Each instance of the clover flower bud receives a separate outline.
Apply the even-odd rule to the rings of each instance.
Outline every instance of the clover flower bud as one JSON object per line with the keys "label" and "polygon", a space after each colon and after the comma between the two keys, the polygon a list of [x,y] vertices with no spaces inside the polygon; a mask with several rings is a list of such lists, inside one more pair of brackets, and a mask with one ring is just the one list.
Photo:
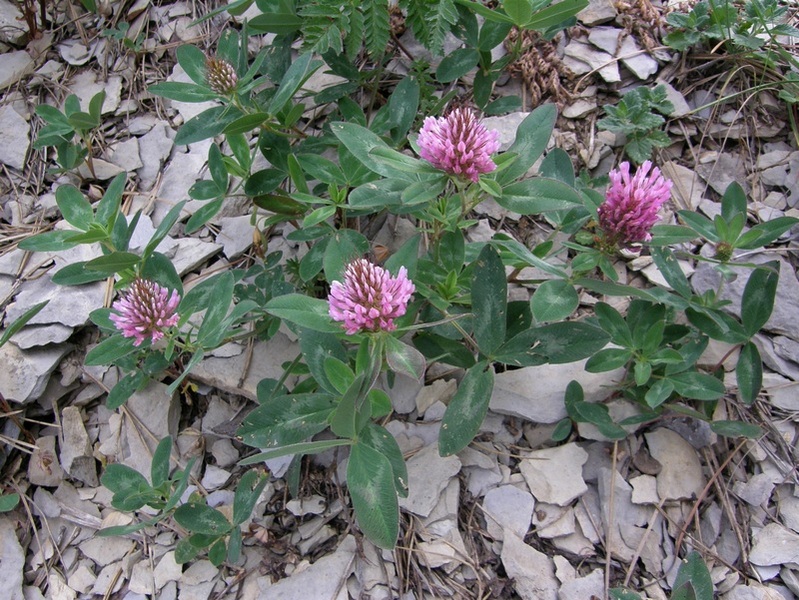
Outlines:
{"label": "clover flower bud", "polygon": [[148,338],[155,342],[164,337],[164,330],[177,324],[180,316],[175,312],[181,299],[176,290],[169,296],[169,290],[150,280],[137,278],[123,294],[121,298],[114,302],[112,309],[117,312],[110,315],[110,319],[121,332],[124,337],[135,337],[134,345],[138,346]]}
{"label": "clover flower bud", "polygon": [[219,95],[230,95],[235,89],[238,82],[238,77],[234,67],[228,62],[222,59],[212,58],[206,59],[206,80],[210,88]]}

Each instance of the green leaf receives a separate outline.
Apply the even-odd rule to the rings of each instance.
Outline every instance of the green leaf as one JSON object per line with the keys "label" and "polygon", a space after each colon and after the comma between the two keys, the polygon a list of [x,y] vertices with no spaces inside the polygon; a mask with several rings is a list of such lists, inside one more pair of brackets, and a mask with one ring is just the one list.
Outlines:
{"label": "green leaf", "polygon": [[365,373],[361,372],[356,377],[341,398],[338,405],[329,419],[331,431],[338,436],[344,438],[354,438],[358,432],[358,422],[359,412],[358,408],[365,394],[363,390],[365,377]]}
{"label": "green leaf", "polygon": [[668,379],[658,379],[645,394],[645,401],[650,408],[655,408],[666,402],[674,390],[674,384]]}
{"label": "green leaf", "polygon": [[250,176],[245,183],[244,188],[245,194],[250,197],[261,196],[269,194],[277,189],[286,178],[286,173],[280,170],[272,168],[268,168],[257,171]]}
{"label": "green leaf", "polygon": [[589,4],[588,0],[563,0],[548,7],[536,12],[534,16],[526,23],[525,28],[541,31],[563,24],[569,19],[574,16]]}
{"label": "green leaf", "polygon": [[716,232],[716,228],[713,222],[706,217],[688,210],[682,210],[678,212],[679,217],[699,236],[716,243],[720,241],[720,239]]}
{"label": "green leaf", "polygon": [[329,333],[323,333],[309,329],[300,328],[298,332],[300,347],[304,360],[314,378],[320,386],[330,393],[339,393],[338,387],[331,382],[326,372],[325,363],[326,358],[334,358],[344,363],[347,359],[346,351],[336,335]]}
{"label": "green leaf", "polygon": [[18,247],[23,250],[39,252],[59,252],[76,246],[79,242],[70,241],[75,237],[77,232],[73,230],[56,230],[35,235],[24,239],[19,242]]}
{"label": "green leaf", "polygon": [[324,254],[323,265],[326,278],[328,282],[343,281],[345,268],[351,262],[367,253],[369,249],[369,242],[362,234],[352,229],[343,229],[337,231],[331,236]]}
{"label": "green leaf", "polygon": [[119,173],[111,182],[108,186],[105,193],[97,205],[96,212],[95,221],[108,229],[112,226],[117,217],[126,183],[127,177],[125,173]]}
{"label": "green leaf", "polygon": [[698,552],[692,551],[683,561],[679,569],[672,588],[671,600],[714,600],[714,588],[710,573],[701,556]]}
{"label": "green leaf", "polygon": [[439,451],[442,456],[446,456],[454,454],[466,447],[476,436],[487,412],[494,384],[494,370],[485,360],[468,369],[456,392],[445,411],[439,436]]}
{"label": "green leaf", "polygon": [[148,379],[144,372],[137,371],[127,375],[118,381],[116,385],[110,390],[106,400],[106,407],[110,410],[114,410],[124,404]]}
{"label": "green leaf", "polygon": [[620,588],[611,588],[609,592],[611,600],[641,600],[641,596],[634,592]]}
{"label": "green leaf", "polygon": [[769,221],[756,225],[746,232],[742,234],[734,244],[736,248],[743,249],[756,249],[769,244],[777,239],[784,233],[796,225],[799,221],[792,217],[778,217]]}
{"label": "green leaf", "polygon": [[547,363],[559,364],[577,361],[593,355],[601,349],[610,341],[608,335],[599,328],[584,322],[560,322],[532,328],[521,332],[506,342],[493,357],[497,361],[516,366],[529,366]]}
{"label": "green leaf", "polygon": [[172,439],[170,435],[160,440],[152,457],[151,474],[152,487],[159,487],[168,480],[170,469],[170,458],[172,447]]}
{"label": "green leaf", "polygon": [[673,289],[683,298],[690,299],[692,295],[692,290],[688,281],[677,261],[672,251],[668,248],[652,248],[651,254],[658,269],[669,285]]}
{"label": "green leaf", "polygon": [[632,357],[632,352],[624,348],[607,348],[601,350],[590,358],[585,365],[585,371],[592,373],[596,373],[610,371],[624,366]]}
{"label": "green leaf", "polygon": [[222,133],[228,125],[241,116],[241,112],[237,109],[227,106],[216,106],[206,110],[187,121],[178,131],[175,138],[175,145],[186,145],[214,137]]}
{"label": "green leaf", "polygon": [[0,347],[7,343],[10,338],[21,329],[37,314],[50,302],[47,300],[36,304],[26,311],[6,327],[5,330],[0,338]]}
{"label": "green leaf", "polygon": [[302,55],[294,61],[286,72],[281,81],[277,92],[272,98],[267,111],[271,114],[276,114],[280,112],[310,76],[324,64],[321,60],[314,60],[312,53],[307,53]]}
{"label": "green leaf", "polygon": [[579,304],[579,297],[573,285],[563,280],[550,280],[542,283],[535,291],[531,299],[530,304],[533,315],[538,322],[558,321],[566,318],[574,312]]}
{"label": "green leaf", "polygon": [[420,95],[420,85],[417,77],[413,76],[408,76],[401,79],[392,93],[388,103],[390,116],[395,128],[395,140],[400,136],[406,136],[418,114]]}
{"label": "green leaf", "polygon": [[736,216],[742,214],[746,215],[747,205],[746,193],[739,183],[734,181],[727,186],[721,201],[721,216],[725,221],[730,222]]}
{"label": "green leaf", "polygon": [[545,150],[550,139],[557,115],[556,105],[549,103],[540,106],[524,119],[517,129],[515,140],[507,152],[517,154],[517,160],[498,175],[498,182],[504,185],[516,179],[525,174]]}
{"label": "green leaf", "polygon": [[365,166],[372,171],[388,178],[395,178],[407,181],[410,176],[389,166],[383,162],[376,160],[370,153],[376,148],[391,149],[381,138],[366,128],[354,123],[334,122],[330,126],[332,132],[357,159]]}
{"label": "green leaf", "polygon": [[203,503],[195,502],[187,502],[176,509],[173,515],[175,521],[190,532],[216,536],[223,535],[231,529],[232,525],[221,512],[210,507]]}
{"label": "green leaf", "polygon": [[345,394],[347,390],[351,387],[355,379],[355,374],[343,360],[331,356],[324,359],[324,374],[327,380],[330,384],[334,393],[341,394]]}
{"label": "green leaf", "polygon": [[80,285],[102,280],[107,278],[107,274],[86,268],[87,262],[79,262],[65,266],[53,275],[52,282],[61,285]]}
{"label": "green leaf", "polygon": [[755,344],[750,341],[742,347],[736,367],[736,376],[740,399],[747,405],[753,404],[760,392],[762,386],[763,372],[762,360],[759,352]]}
{"label": "green leaf", "polygon": [[236,119],[227,125],[224,132],[227,135],[245,134],[254,130],[258,130],[263,124],[271,119],[270,114],[261,112],[260,113],[246,114]]}
{"label": "green leaf", "polygon": [[671,375],[668,378],[672,383],[676,392],[686,398],[700,400],[716,400],[722,397],[726,391],[723,383],[713,376],[693,371],[688,371]]}
{"label": "green leaf", "polygon": [[453,51],[442,60],[436,71],[436,77],[440,83],[449,83],[456,80],[465,75],[477,66],[479,59],[479,55],[476,49],[470,48],[461,48]]}
{"label": "green leaf", "polygon": [[128,252],[114,252],[95,258],[85,263],[85,270],[96,271],[107,274],[114,274],[132,268],[139,263],[141,259],[138,255]]}
{"label": "green leaf", "polygon": [[324,183],[337,185],[341,186],[346,185],[346,178],[340,167],[330,160],[322,156],[313,154],[301,154],[296,157],[305,172],[312,177]]}
{"label": "green leaf", "polygon": [[14,509],[18,504],[20,500],[20,495],[17,493],[6,494],[0,495],[0,513],[8,512]]}
{"label": "green leaf", "polygon": [[575,189],[560,181],[541,177],[537,177],[508,185],[504,187],[502,196],[496,200],[500,205],[509,210],[525,215],[533,215],[551,211],[568,210],[582,204],[582,199],[580,195]]}
{"label": "green leaf", "polygon": [[237,433],[246,444],[263,449],[289,446],[303,441],[326,428],[328,418],[335,407],[334,396],[327,394],[293,394],[277,396],[253,410],[246,416]]}
{"label": "green leaf", "polygon": [[738,421],[722,420],[710,421],[710,428],[715,433],[727,437],[744,437],[752,439],[758,438],[764,433],[759,426],[752,424]]}
{"label": "green leaf", "polygon": [[156,282],[165,287],[177,291],[179,295],[183,296],[183,286],[179,275],[172,261],[163,254],[154,251],[149,257],[141,270],[142,277]]}
{"label": "green leaf", "polygon": [[532,15],[532,6],[530,0],[504,0],[502,3],[502,7],[517,27],[522,28],[528,23]]}
{"label": "green leaf", "polygon": [[87,231],[94,219],[93,210],[90,203],[80,191],[75,187],[71,185],[61,185],[56,191],[56,202],[65,220],[70,224],[82,231]]}
{"label": "green leaf", "polygon": [[244,522],[251,516],[253,509],[268,481],[268,478],[255,470],[248,470],[241,478],[236,488],[233,505],[233,525],[237,526]]}
{"label": "green leaf", "polygon": [[697,233],[692,229],[688,227],[677,225],[656,225],[651,229],[652,239],[649,243],[650,246],[669,246],[692,241],[696,239]]}
{"label": "green leaf", "polygon": [[105,471],[100,479],[103,486],[104,486],[114,493],[115,498],[121,499],[133,494],[138,494],[139,490],[149,488],[149,484],[144,476],[134,469],[126,465],[118,463],[114,463],[107,466]]}
{"label": "green leaf", "polygon": [[390,370],[394,372],[403,374],[420,382],[424,376],[426,366],[424,357],[419,351],[408,345],[393,337],[386,337],[386,361]]}
{"label": "green leaf", "polygon": [[148,90],[153,94],[176,101],[192,103],[209,101],[218,98],[217,94],[204,85],[197,85],[192,83],[176,82],[162,82],[149,86]]}
{"label": "green leaf", "polygon": [[204,53],[197,47],[190,45],[179,45],[176,51],[176,56],[179,64],[193,81],[200,86],[206,86],[206,68],[205,70],[206,57]]}
{"label": "green leaf", "polygon": [[331,440],[323,440],[293,444],[260,453],[243,459],[239,461],[238,465],[247,465],[260,463],[265,461],[284,456],[310,454],[322,452],[335,447],[352,444],[352,440],[346,439],[333,439]]}
{"label": "green leaf", "polygon": [[501,346],[505,339],[507,315],[507,282],[503,264],[496,249],[490,245],[485,245],[476,261],[471,284],[472,312],[474,317],[474,337],[480,351],[486,356],[490,356]]}
{"label": "green leaf", "polygon": [[400,448],[397,442],[390,432],[383,427],[374,423],[370,423],[361,431],[360,443],[370,447],[386,457],[389,461],[391,465],[394,478],[395,491],[399,496],[404,498],[408,496],[408,474],[406,465]]}
{"label": "green leaf", "polygon": [[133,340],[122,336],[122,334],[116,334],[103,341],[88,352],[85,359],[85,364],[88,366],[106,365],[115,363],[116,361],[137,351],[137,347],[133,346]]}
{"label": "green leaf", "polygon": [[207,309],[197,334],[197,343],[209,347],[217,346],[224,334],[225,325],[224,321],[233,300],[234,280],[233,275],[230,271],[226,271],[215,279],[216,284],[208,300]]}
{"label": "green leaf", "polygon": [[359,527],[371,541],[381,548],[390,549],[394,547],[399,531],[399,510],[392,466],[388,458],[368,445],[359,443],[352,446],[347,467],[347,482]]}
{"label": "green leaf", "polygon": [[635,347],[632,337],[632,333],[627,323],[618,311],[607,303],[600,302],[595,305],[595,312],[598,318],[599,323],[603,330],[610,334],[612,342],[620,346],[631,348]]}
{"label": "green leaf", "polygon": [[741,318],[746,333],[751,337],[765,325],[771,315],[774,305],[779,276],[780,262],[774,261],[763,267],[755,269],[750,275],[742,295]]}

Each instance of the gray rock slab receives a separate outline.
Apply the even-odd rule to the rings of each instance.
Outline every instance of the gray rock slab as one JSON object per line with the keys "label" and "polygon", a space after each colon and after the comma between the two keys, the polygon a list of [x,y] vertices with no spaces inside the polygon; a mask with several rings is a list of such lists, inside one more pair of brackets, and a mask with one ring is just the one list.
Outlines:
{"label": "gray rock slab", "polygon": [[681,436],[677,433],[667,429],[661,428],[645,434],[651,456],[661,464],[662,468],[657,476],[657,487],[658,495],[664,499],[674,500],[698,498],[706,482],[696,450]]}
{"label": "gray rock slab", "polygon": [[96,563],[97,565],[102,567],[120,560],[130,552],[134,548],[135,544],[133,540],[120,537],[103,537],[95,536],[81,543],[79,547],[82,553]]}
{"label": "gray rock slab", "polygon": [[26,351],[20,350],[12,342],[0,347],[0,363],[3,367],[0,371],[0,388],[6,400],[23,404],[31,402],[39,398],[45,390],[49,377],[60,361],[72,348],[70,344],[65,344],[34,349]]}
{"label": "gray rock slab", "polygon": [[230,260],[237,258],[243,254],[253,243],[253,232],[254,228],[249,215],[234,217],[228,217],[220,219],[219,223],[221,227],[216,239],[217,244],[222,244],[222,252]]}
{"label": "gray rock slab", "polygon": [[602,570],[596,569],[586,576],[577,578],[564,582],[559,591],[559,600],[584,600],[595,597],[600,599],[603,595],[604,587],[604,576]]}
{"label": "gray rock slab", "polygon": [[574,363],[528,367],[507,371],[496,375],[494,388],[490,402],[490,407],[492,411],[522,418],[537,423],[554,423],[567,416],[564,401],[564,396],[567,385],[572,380],[578,381],[584,389],[586,402],[594,402],[603,400],[612,393],[613,387],[623,376],[623,369],[600,373],[589,373],[584,369],[585,361],[579,361]]}
{"label": "gray rock slab", "polygon": [[180,414],[180,403],[177,393],[168,394],[168,386],[158,382],[151,382],[147,387],[131,396],[126,403],[126,408],[133,419],[124,419],[119,438],[119,450],[116,457],[117,461],[127,465],[148,476],[151,470],[152,455],[158,442],[165,436],[176,436]]}
{"label": "gray rock slab", "polygon": [[7,0],[0,0],[0,41],[14,45],[19,45],[23,43],[28,36],[28,32],[25,26],[23,17],[17,5]]}
{"label": "gray rock slab", "polygon": [[0,162],[11,167],[21,170],[24,168],[30,145],[30,128],[28,123],[14,108],[12,104],[0,107]]}
{"label": "gray rock slab", "polygon": [[502,540],[503,530],[509,530],[515,535],[523,539],[530,527],[535,502],[531,494],[512,485],[504,485],[489,490],[485,495],[482,506],[485,514],[488,533],[496,540]]}
{"label": "gray rock slab", "polygon": [[702,156],[696,167],[696,171],[718,194],[723,195],[729,185],[733,182],[738,182],[747,192],[752,188],[746,176],[747,170],[742,157],[731,153],[709,152]]}
{"label": "gray rock slab", "polygon": [[[789,262],[772,254],[756,254],[745,257],[748,263],[763,264],[776,259],[780,265],[780,273],[775,303],[772,315],[764,326],[765,330],[799,341],[799,319],[795,316],[799,315],[799,282],[793,268]],[[725,284],[719,299],[730,300],[731,304],[724,308],[734,314],[740,314],[742,294],[752,269],[729,267],[738,277],[733,281]],[[691,280],[691,284],[696,292],[701,294],[710,289],[717,289],[720,275],[709,263],[700,262]]]}
{"label": "gray rock slab", "polygon": [[599,509],[601,513],[601,524],[604,530],[605,547],[614,555],[627,563],[636,556],[637,545],[631,541],[645,531],[651,512],[650,508],[637,505],[632,503],[632,488],[622,477],[618,472],[614,472],[608,468],[600,468],[598,478]]}
{"label": "gray rock slab", "polygon": [[13,343],[23,350],[27,350],[38,347],[65,342],[72,334],[74,330],[72,327],[65,326],[58,323],[51,323],[44,325],[27,325],[13,336]]}
{"label": "gray rock slab", "polygon": [[3,597],[9,600],[24,600],[22,585],[23,581],[23,573],[25,569],[25,554],[17,538],[17,526],[10,517],[1,517],[0,522],[0,585],[3,592]]}
{"label": "gray rock slab", "polygon": [[29,74],[33,72],[35,64],[33,60],[27,52],[23,51],[13,51],[0,54],[0,89],[10,86]]}
{"label": "gray rock slab", "polygon": [[[158,191],[158,198],[151,216],[153,223],[157,227],[166,214],[172,209],[174,205],[188,198],[188,191],[200,177],[206,162],[210,140],[193,144],[190,152],[182,153],[176,152],[164,171]],[[199,201],[190,201],[185,208],[186,212],[190,214],[206,204]]]}
{"label": "gray rock slab", "polygon": [[585,25],[590,27],[611,21],[616,17],[618,13],[615,4],[612,0],[589,0],[589,5],[577,14],[578,21]]}
{"label": "gray rock slab", "polygon": [[139,155],[143,166],[137,170],[140,182],[139,189],[143,191],[150,191],[161,171],[163,164],[170,155],[174,146],[172,138],[168,135],[169,125],[162,121],[160,121],[150,127],[146,133],[139,138]]}
{"label": "gray rock slab", "polygon": [[109,148],[109,161],[127,172],[132,172],[143,167],[143,163],[139,153],[139,142],[137,138],[130,138],[126,140],[115,144]]}
{"label": "gray rock slab", "polygon": [[70,81],[69,85],[71,92],[77,95],[80,100],[83,110],[87,110],[90,101],[93,96],[102,91],[105,91],[106,95],[101,108],[101,114],[111,114],[115,112],[120,102],[122,87],[122,78],[118,75],[110,75],[106,81],[97,81],[95,73],[90,70],[82,70],[75,75]]}
{"label": "gray rock slab", "polygon": [[565,506],[584,493],[587,489],[582,473],[582,468],[588,458],[588,453],[575,443],[569,443],[561,446],[539,450],[529,453],[518,465],[536,501],[561,506]]}
{"label": "gray rock slab", "polygon": [[677,202],[679,207],[685,209],[696,210],[702,198],[706,185],[696,172],[673,161],[669,161],[660,166],[662,174],[673,182],[672,193],[672,198]]}
{"label": "gray rock slab", "polygon": [[67,406],[62,411],[61,420],[60,461],[62,468],[74,478],[92,487],[96,487],[99,483],[97,476],[95,460],[92,455],[92,449],[88,434],[85,428],[80,408],[76,406]]}
{"label": "gray rock slab", "polygon": [[107,181],[115,177],[121,173],[125,172],[124,168],[118,165],[103,159],[94,158],[92,162],[93,170],[89,169],[88,163],[82,163],[78,168],[78,172],[81,177],[85,179],[91,179],[99,181]]}
{"label": "gray rock slab", "polygon": [[773,385],[770,388],[767,384],[767,391],[771,403],[776,406],[785,410],[794,411],[799,412],[799,383],[790,382],[789,380],[785,380],[785,383]]}
{"label": "gray rock slab", "polygon": [[752,548],[748,559],[754,564],[760,566],[781,565],[799,569],[799,535],[778,523],[770,523],[753,535]]}
{"label": "gray rock slab", "polygon": [[461,467],[461,460],[456,456],[443,457],[439,455],[437,443],[425,447],[407,461],[409,494],[407,498],[399,498],[399,506],[408,511],[423,517],[429,516],[438,503],[440,495],[447,486],[451,478],[457,475]]}
{"label": "gray rock slab", "polygon": [[658,86],[664,86],[667,98],[672,104],[675,107],[670,116],[675,117],[681,117],[687,115],[691,109],[683,94],[666,81],[659,79],[654,83]]}
{"label": "gray rock slab", "polygon": [[488,130],[495,130],[499,132],[500,150],[503,151],[507,150],[515,140],[518,128],[522,121],[529,116],[530,112],[515,112],[504,115],[487,117],[481,121]]}
{"label": "gray rock slab", "polygon": [[572,40],[565,48],[564,64],[576,74],[584,74],[595,70],[606,82],[613,83],[621,81],[617,62],[611,54],[598,50],[590,44],[577,40]]}
{"label": "gray rock slab", "polygon": [[[210,357],[202,360],[192,371],[190,377],[196,380],[234,394],[242,395],[254,401],[257,401],[256,388],[262,378],[280,378],[283,372],[282,364],[293,359],[298,354],[298,344],[289,340],[283,333],[279,332],[268,341],[256,341],[249,366],[246,370],[246,354],[225,358]],[[243,385],[238,383],[243,376]]]}
{"label": "gray rock slab", "polygon": [[356,552],[356,544],[354,536],[347,536],[338,547],[335,552],[321,558],[305,569],[268,587],[267,597],[271,600],[307,600],[311,598],[315,600],[338,600],[342,589],[346,597],[346,580],[354,569]]}
{"label": "gray rock slab", "polygon": [[721,596],[721,600],[785,600],[785,597],[777,591],[760,584],[755,583],[750,585],[741,585],[733,587],[729,592]]}
{"label": "gray rock slab", "polygon": [[527,544],[510,531],[505,531],[501,559],[509,579],[512,579],[514,588],[522,600],[558,600],[559,583],[554,573],[554,565],[551,558]]}
{"label": "gray rock slab", "polygon": [[659,71],[659,64],[646,51],[642,50],[632,35],[621,35],[623,30],[610,27],[595,27],[589,34],[589,41],[599,48],[620,59],[623,65],[627,67],[638,79],[645,80]]}

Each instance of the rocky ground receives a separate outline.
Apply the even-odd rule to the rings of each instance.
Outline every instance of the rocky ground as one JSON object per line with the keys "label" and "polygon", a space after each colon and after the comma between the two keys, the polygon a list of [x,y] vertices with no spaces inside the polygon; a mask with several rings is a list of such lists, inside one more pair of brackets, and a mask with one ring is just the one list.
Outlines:
{"label": "rocky ground", "polygon": [[[728,600],[780,600],[799,596],[799,494],[796,469],[799,396],[799,286],[795,271],[797,237],[786,236],[778,246],[747,258],[752,262],[778,259],[782,265],[775,313],[755,340],[767,366],[762,397],[749,409],[736,402],[735,354],[715,343],[702,362],[725,365],[729,393],[716,415],[758,424],[765,433],[757,440],[721,438],[697,421],[670,419],[635,430],[623,442],[609,443],[595,428],[582,424],[574,441],[556,446],[549,440],[555,423],[566,415],[562,395],[569,380],[579,380],[590,396],[603,399],[618,373],[587,374],[582,363],[525,368],[498,374],[490,411],[476,442],[456,456],[440,458],[436,445],[440,419],[457,381],[444,375],[425,384],[400,378],[387,428],[395,435],[408,461],[410,496],[402,501],[401,539],[393,552],[376,549],[354,527],[339,454],[322,454],[303,462],[299,498],[288,495],[284,460],[270,461],[271,478],[248,525],[241,564],[214,567],[204,558],[179,566],[173,553],[182,531],[170,521],[125,537],[97,537],[100,527],[130,522],[131,516],[111,509],[111,493],[98,483],[106,463],[121,462],[148,474],[155,441],[170,434],[176,441],[180,466],[199,456],[190,490],[202,492],[211,506],[230,505],[245,448],[234,439],[235,424],[252,405],[258,380],[279,375],[282,363],[297,355],[296,343],[282,332],[268,342],[229,344],[197,366],[188,385],[170,396],[164,383],[154,383],[115,412],[105,408],[104,397],[119,375],[111,369],[83,366],[84,353],[99,339],[88,314],[114,298],[109,282],[62,288],[50,280],[59,267],[100,254],[83,246],[58,254],[24,252],[16,242],[60,221],[53,190],[61,183],[73,182],[95,199],[118,172],[130,173],[124,206],[128,214],[144,209],[130,251],[140,250],[168,211],[204,173],[209,141],[178,147],[172,141],[179,126],[207,106],[157,99],[146,86],[163,80],[188,81],[173,59],[176,46],[186,43],[212,49],[222,29],[236,25],[226,13],[197,25],[193,21],[214,7],[195,2],[102,4],[103,17],[88,15],[78,3],[47,6],[49,22],[32,40],[15,4],[0,0],[0,202],[0,303],[6,326],[37,302],[51,302],[0,351],[3,491],[21,493],[21,506],[0,517],[0,588],[5,598],[273,598],[277,599],[414,598],[505,598],[579,600],[606,597],[608,587],[627,586],[654,600],[667,599],[682,556],[688,548],[699,550],[709,567],[718,597]],[[663,82],[675,107],[666,124],[674,144],[660,152],[656,162],[675,183],[672,210],[689,207],[712,217],[729,182],[738,181],[748,193],[753,221],[798,214],[799,153],[787,109],[772,90],[740,94],[754,86],[756,72],[726,64],[723,56],[680,55],[661,45],[657,26],[664,7],[597,0],[580,15],[579,24],[551,43],[540,42],[500,82],[500,92],[524,97],[523,112],[488,118],[485,125],[500,130],[504,149],[512,142],[517,124],[540,102],[557,101],[562,114],[551,144],[568,151],[576,167],[604,174],[619,160],[621,139],[595,127],[603,106],[634,86]],[[188,237],[176,226],[161,247],[187,283],[203,274],[255,261],[248,205],[233,198],[207,227]],[[32,111],[40,102],[60,106],[70,92],[85,100],[100,90],[107,91],[94,150],[95,173],[52,175],[53,156],[31,145],[43,123]],[[524,239],[543,227],[488,203],[480,206],[470,240],[488,239],[500,226]],[[663,283],[646,256],[616,264],[623,283]],[[389,219],[374,238],[390,248],[413,226]],[[142,42],[135,50],[100,31],[123,21]],[[714,272],[705,266],[685,263],[695,291],[707,289]],[[267,245],[291,258],[302,251],[276,230]],[[314,92],[338,82],[320,71],[305,87]],[[405,50],[418,56],[424,51],[406,32],[400,39]],[[584,291],[581,306],[587,311],[598,299]],[[630,405],[614,400],[610,410],[620,416]],[[725,293],[739,302],[742,288],[733,284]],[[401,57],[392,67],[403,74]],[[199,205],[188,203],[185,218]]]}

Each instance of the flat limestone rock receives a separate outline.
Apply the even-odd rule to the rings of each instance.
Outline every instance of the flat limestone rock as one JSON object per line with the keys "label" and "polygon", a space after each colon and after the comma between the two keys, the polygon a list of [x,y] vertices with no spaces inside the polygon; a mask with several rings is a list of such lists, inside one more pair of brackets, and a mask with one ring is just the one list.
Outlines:
{"label": "flat limestone rock", "polygon": [[799,535],[778,523],[770,523],[753,535],[753,546],[749,556],[749,561],[758,566],[787,565],[799,568]]}
{"label": "flat limestone rock", "polygon": [[27,75],[33,72],[35,64],[33,60],[27,52],[23,51],[13,51],[0,54],[0,90],[12,85]]}
{"label": "flat limestone rock", "polygon": [[438,444],[433,444],[425,447],[407,461],[409,494],[407,498],[399,498],[399,506],[403,509],[423,517],[429,516],[438,503],[440,496],[449,483],[450,479],[457,475],[461,467],[461,460],[456,456],[441,457],[438,452]]}
{"label": "flat limestone rock", "polygon": [[501,558],[509,579],[513,580],[514,589],[523,600],[558,600],[559,583],[554,573],[554,564],[548,556],[528,545],[509,530],[505,530]]}
{"label": "flat limestone rock", "polygon": [[72,349],[72,345],[66,344],[25,351],[19,349],[12,342],[0,347],[0,363],[3,367],[0,371],[0,388],[6,400],[23,404],[29,403],[39,398],[44,392],[50,375],[65,355]]}
{"label": "flat limestone rock", "polygon": [[356,554],[356,545],[355,538],[350,535],[344,539],[335,552],[321,558],[306,568],[270,586],[264,597],[274,600],[336,600],[340,597],[339,593],[343,588],[346,598],[346,580],[352,572],[354,567]]}
{"label": "flat limestone rock", "polygon": [[506,371],[496,375],[494,388],[489,406],[493,412],[519,417],[537,423],[555,423],[567,416],[564,400],[564,396],[567,385],[572,380],[578,381],[585,391],[585,400],[589,402],[604,400],[611,392],[613,386],[624,377],[622,369],[601,373],[589,373],[584,369],[586,360],[578,362],[554,365],[550,364]]}
{"label": "flat limestone rock", "polygon": [[582,475],[582,467],[588,459],[588,453],[575,443],[570,443],[561,446],[539,450],[529,453],[527,458],[520,460],[519,468],[533,495],[537,501],[560,506],[566,506],[585,492],[587,488]]}
{"label": "flat limestone rock", "polygon": [[55,446],[56,442],[56,436],[42,436],[36,440],[36,447],[33,452],[28,464],[28,481],[34,485],[50,487],[57,487],[63,480],[63,471],[57,458]]}
{"label": "flat limestone rock", "polygon": [[28,122],[9,104],[0,108],[0,162],[14,168],[22,170],[26,163],[26,159],[30,144],[30,128]]}
{"label": "flat limestone rock", "polygon": [[75,406],[69,406],[62,409],[61,422],[61,444],[60,461],[63,468],[72,477],[92,487],[96,487],[99,483],[97,476],[95,460],[92,454],[91,444],[83,420],[80,408]]}
{"label": "flat limestone rock", "polygon": [[517,536],[523,539],[530,527],[535,502],[531,494],[512,485],[504,485],[489,490],[483,499],[483,509],[485,513],[488,533],[496,540],[502,540],[503,530],[510,530]]}
{"label": "flat limestone rock", "polygon": [[23,600],[23,573],[25,565],[25,554],[17,538],[16,530],[17,528],[10,518],[2,517],[0,521],[0,587],[3,591],[3,598],[9,600]]}
{"label": "flat limestone rock", "polygon": [[652,457],[662,465],[662,469],[657,476],[657,491],[661,499],[674,500],[695,498],[699,496],[706,482],[696,450],[681,436],[675,432],[664,428],[644,434]]}

